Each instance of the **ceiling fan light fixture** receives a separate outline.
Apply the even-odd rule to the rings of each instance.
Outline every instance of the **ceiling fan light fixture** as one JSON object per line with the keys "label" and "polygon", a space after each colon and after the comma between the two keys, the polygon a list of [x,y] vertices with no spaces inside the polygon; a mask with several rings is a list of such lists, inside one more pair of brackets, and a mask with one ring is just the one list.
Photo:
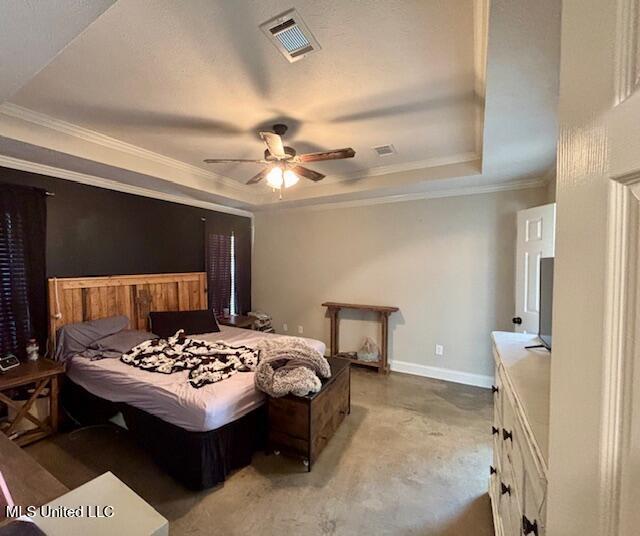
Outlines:
{"label": "ceiling fan light fixture", "polygon": [[280,189],[283,184],[283,173],[282,169],[278,166],[274,166],[268,173],[266,178],[267,184],[271,187],[275,189]]}
{"label": "ceiling fan light fixture", "polygon": [[286,170],[283,175],[285,189],[286,188],[293,186],[298,183],[299,179],[298,175],[296,175],[293,171],[289,170]]}

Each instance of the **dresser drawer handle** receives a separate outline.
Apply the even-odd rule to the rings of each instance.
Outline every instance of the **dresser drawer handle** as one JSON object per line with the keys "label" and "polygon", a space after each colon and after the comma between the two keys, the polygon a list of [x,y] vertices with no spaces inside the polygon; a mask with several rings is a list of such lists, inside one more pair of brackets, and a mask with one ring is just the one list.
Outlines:
{"label": "dresser drawer handle", "polygon": [[492,385],[491,388],[493,394],[495,394],[499,392],[499,387],[495,385]]}
{"label": "dresser drawer handle", "polygon": [[490,467],[490,475],[493,475],[497,473],[497,471],[495,467],[491,466]]}
{"label": "dresser drawer handle", "polygon": [[538,527],[536,519],[532,523],[526,516],[522,515],[522,527],[524,536],[531,534],[538,536]]}
{"label": "dresser drawer handle", "polygon": [[503,429],[503,441],[510,440],[513,442],[513,436],[512,431],[508,431],[505,429]]}
{"label": "dresser drawer handle", "polygon": [[511,495],[511,487],[510,485],[506,485],[503,483],[501,483],[501,494],[503,495],[508,494],[510,497]]}
{"label": "dresser drawer handle", "polygon": [[493,435],[499,434],[500,429],[495,427],[496,426],[492,426],[491,428],[492,432],[492,436]]}

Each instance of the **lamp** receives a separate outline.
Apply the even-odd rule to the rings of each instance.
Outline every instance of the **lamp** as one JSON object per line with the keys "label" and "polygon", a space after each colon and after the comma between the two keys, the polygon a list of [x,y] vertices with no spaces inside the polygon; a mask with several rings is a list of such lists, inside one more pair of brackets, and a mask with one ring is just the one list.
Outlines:
{"label": "lamp", "polygon": [[266,178],[267,184],[274,189],[279,189],[283,187],[287,188],[293,186],[299,181],[299,177],[292,171],[288,169],[283,170],[280,166],[276,165],[268,172]]}
{"label": "lamp", "polygon": [[283,175],[284,183],[285,189],[294,185],[299,181],[299,177],[292,171],[287,169],[284,173]]}
{"label": "lamp", "polygon": [[281,189],[283,182],[283,173],[282,169],[278,166],[274,166],[267,175],[266,179],[268,185],[275,189]]}

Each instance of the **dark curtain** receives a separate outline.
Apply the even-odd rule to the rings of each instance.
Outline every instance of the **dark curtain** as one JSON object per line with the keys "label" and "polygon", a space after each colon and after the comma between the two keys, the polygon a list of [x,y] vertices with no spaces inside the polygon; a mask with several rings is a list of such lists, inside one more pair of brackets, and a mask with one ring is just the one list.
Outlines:
{"label": "dark curtain", "polygon": [[46,249],[46,194],[43,190],[0,183],[0,356],[10,352],[24,359],[26,355],[26,344],[30,338],[36,338],[42,351],[46,350],[47,328],[46,279],[45,253]]}
{"label": "dark curtain", "polygon": [[238,310],[239,314],[245,314],[251,310],[251,284],[252,262],[252,227],[250,218],[243,218],[243,222],[234,229],[236,260],[236,295]]}

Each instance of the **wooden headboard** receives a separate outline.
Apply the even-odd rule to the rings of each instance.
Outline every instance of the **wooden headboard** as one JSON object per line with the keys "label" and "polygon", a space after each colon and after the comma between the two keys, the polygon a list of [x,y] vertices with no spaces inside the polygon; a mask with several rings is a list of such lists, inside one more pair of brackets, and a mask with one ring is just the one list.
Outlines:
{"label": "wooden headboard", "polygon": [[148,315],[150,311],[179,311],[207,309],[206,273],[202,272],[188,273],[154,274],[96,277],[68,278],[49,278],[48,289],[50,339],[55,346],[56,331],[66,324],[92,320],[117,315],[126,315],[130,320],[130,329],[148,330]]}

